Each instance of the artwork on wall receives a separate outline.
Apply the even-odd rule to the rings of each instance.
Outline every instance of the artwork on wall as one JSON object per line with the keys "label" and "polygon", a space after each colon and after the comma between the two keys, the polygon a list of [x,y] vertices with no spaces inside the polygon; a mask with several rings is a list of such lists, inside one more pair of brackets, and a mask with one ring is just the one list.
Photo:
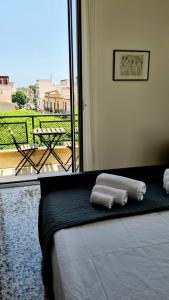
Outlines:
{"label": "artwork on wall", "polygon": [[149,78],[149,71],[150,55],[150,51],[146,51],[140,50],[141,51],[135,50],[113,50],[113,80],[116,81],[147,81]]}

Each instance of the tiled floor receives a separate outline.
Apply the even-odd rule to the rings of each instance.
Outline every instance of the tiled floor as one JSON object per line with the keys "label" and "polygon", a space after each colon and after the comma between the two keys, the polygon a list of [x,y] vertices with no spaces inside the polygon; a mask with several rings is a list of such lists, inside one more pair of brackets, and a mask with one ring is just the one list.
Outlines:
{"label": "tiled floor", "polygon": [[42,300],[46,299],[42,282],[41,273],[41,262],[42,258],[38,238],[38,208],[40,196],[40,189],[39,184],[35,186],[30,186],[10,188],[0,190],[0,275],[0,299],[5,300]]}
{"label": "tiled floor", "polygon": [[[21,171],[16,177],[15,174],[15,169],[13,168],[4,169],[0,169],[0,183],[11,182],[32,180],[36,180],[38,177],[38,176],[35,171],[31,166],[27,167],[24,167]],[[60,173],[65,172],[62,167],[58,164],[53,164],[51,165],[44,165],[40,173],[46,175],[58,172]],[[71,172],[71,168],[69,171]]]}

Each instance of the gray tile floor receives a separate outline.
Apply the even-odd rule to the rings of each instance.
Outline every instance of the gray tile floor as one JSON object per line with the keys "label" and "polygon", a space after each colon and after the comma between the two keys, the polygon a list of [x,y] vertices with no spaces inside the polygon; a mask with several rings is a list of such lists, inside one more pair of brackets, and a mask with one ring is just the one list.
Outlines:
{"label": "gray tile floor", "polygon": [[41,262],[42,258],[38,238],[38,208],[40,196],[40,188],[38,184],[33,186],[28,186],[8,188],[0,190],[0,275],[0,299],[5,300],[16,300],[20,299],[25,300],[42,300],[46,299],[41,276]]}

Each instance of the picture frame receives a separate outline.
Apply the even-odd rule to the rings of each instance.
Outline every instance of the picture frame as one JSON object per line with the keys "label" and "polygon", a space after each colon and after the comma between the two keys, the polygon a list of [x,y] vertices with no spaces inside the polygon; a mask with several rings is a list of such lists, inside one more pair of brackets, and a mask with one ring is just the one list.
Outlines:
{"label": "picture frame", "polygon": [[111,78],[115,81],[147,81],[149,78],[150,53],[150,51],[144,50],[143,50],[113,50],[113,78]]}

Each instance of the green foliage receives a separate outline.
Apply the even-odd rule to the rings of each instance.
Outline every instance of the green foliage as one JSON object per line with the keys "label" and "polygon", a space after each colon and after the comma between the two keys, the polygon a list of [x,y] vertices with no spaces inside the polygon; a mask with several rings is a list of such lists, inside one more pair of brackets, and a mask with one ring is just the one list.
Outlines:
{"label": "green foliage", "polygon": [[[32,119],[28,117],[30,116],[28,115],[40,115],[39,113],[35,111],[19,110],[15,111],[7,112],[0,112],[0,149],[11,149],[15,147],[12,145],[1,145],[4,144],[12,143],[11,138],[8,132],[8,127],[11,127],[15,136],[17,141],[20,142],[24,143],[26,139],[25,134],[25,126],[17,123],[27,122],[28,134],[28,138],[30,142],[33,142],[32,135]],[[6,117],[5,119],[5,116],[11,116],[10,118]],[[14,123],[17,125],[12,124],[10,123]]]}
{"label": "green foliage", "polygon": [[36,85],[30,85],[29,87],[33,92],[35,97],[36,91]]}
{"label": "green foliage", "polygon": [[[5,112],[1,112],[0,110],[0,117],[2,116],[6,117],[4,116],[10,116],[16,119],[15,116],[18,117],[16,116],[29,115],[27,116],[32,115],[38,115],[42,114],[38,112],[33,110],[13,110],[15,111]],[[19,120],[21,120],[20,117]],[[11,121],[11,118],[10,119]]]}
{"label": "green foliage", "polygon": [[27,103],[27,97],[24,92],[20,91],[17,91],[16,94],[12,95],[12,102],[16,102],[20,108],[25,104]]}
{"label": "green foliage", "polygon": [[38,102],[37,98],[33,98],[33,102],[35,106],[36,108],[37,106],[37,100]]}

